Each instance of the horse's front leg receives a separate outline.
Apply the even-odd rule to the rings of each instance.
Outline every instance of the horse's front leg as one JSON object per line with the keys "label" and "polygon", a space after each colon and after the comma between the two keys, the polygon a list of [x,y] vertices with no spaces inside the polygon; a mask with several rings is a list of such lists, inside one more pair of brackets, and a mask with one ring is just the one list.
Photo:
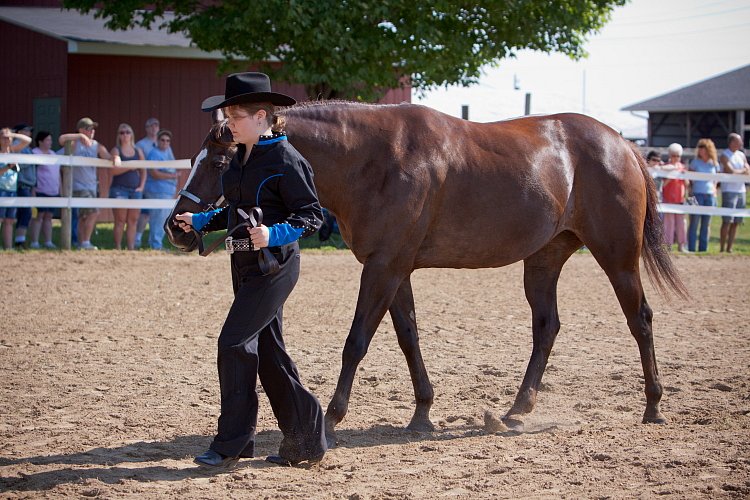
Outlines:
{"label": "horse's front leg", "polygon": [[415,314],[414,300],[409,276],[402,282],[389,309],[394,325],[400,347],[406,358],[414,389],[416,404],[415,412],[407,428],[411,430],[422,431],[431,431],[435,428],[429,417],[429,412],[433,402],[434,393],[423,360],[421,353]]}
{"label": "horse's front leg", "polygon": [[330,448],[336,445],[335,426],[342,421],[347,412],[354,377],[357,367],[366,354],[372,338],[386,311],[392,303],[400,285],[408,273],[396,275],[389,263],[372,260],[365,263],[361,277],[357,304],[351,328],[342,353],[342,366],[336,389],[326,412],[326,435]]}

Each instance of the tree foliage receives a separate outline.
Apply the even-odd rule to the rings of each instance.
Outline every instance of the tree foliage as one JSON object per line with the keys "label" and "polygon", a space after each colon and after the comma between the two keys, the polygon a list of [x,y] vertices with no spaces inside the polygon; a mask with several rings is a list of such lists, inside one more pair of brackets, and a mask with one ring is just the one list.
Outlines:
{"label": "tree foliage", "polygon": [[409,84],[419,92],[455,84],[466,86],[476,83],[484,66],[494,65],[524,49],[563,53],[575,59],[585,56],[584,44],[586,36],[597,31],[608,21],[613,9],[628,0],[478,0],[471,2],[443,0],[268,0],[259,3],[243,0],[64,0],[64,6],[104,18],[109,29],[126,29],[136,26],[161,28],[184,33],[199,48],[206,51],[220,51],[225,58],[224,70],[234,61],[262,61],[261,68],[275,79],[304,84],[310,96],[322,98],[341,97],[369,100],[375,98],[387,89]]}

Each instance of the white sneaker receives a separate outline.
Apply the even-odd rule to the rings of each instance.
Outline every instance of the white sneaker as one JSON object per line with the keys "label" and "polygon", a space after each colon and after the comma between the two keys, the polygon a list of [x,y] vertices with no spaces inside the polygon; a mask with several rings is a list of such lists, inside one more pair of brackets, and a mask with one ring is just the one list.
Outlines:
{"label": "white sneaker", "polygon": [[[45,242],[44,244],[44,248],[49,249],[57,249],[57,247],[54,243],[50,242]],[[37,249],[38,247],[38,242],[37,244]]]}
{"label": "white sneaker", "polygon": [[41,248],[39,243],[37,242],[31,242],[29,246],[30,249],[39,249]]}
{"label": "white sneaker", "polygon": [[98,247],[87,241],[87,242],[82,243],[79,248],[83,250],[98,250]]}

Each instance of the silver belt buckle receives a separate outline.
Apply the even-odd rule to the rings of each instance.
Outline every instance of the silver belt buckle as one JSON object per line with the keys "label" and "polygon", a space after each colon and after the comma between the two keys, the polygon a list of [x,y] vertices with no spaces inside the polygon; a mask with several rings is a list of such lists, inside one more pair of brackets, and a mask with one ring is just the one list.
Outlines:
{"label": "silver belt buckle", "polygon": [[234,253],[233,238],[234,237],[230,236],[225,239],[225,247],[228,254],[232,254]]}

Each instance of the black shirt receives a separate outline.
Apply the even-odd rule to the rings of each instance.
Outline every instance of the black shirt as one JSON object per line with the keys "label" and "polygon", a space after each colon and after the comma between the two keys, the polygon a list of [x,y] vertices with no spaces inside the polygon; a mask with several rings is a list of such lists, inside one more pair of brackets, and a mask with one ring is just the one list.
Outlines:
{"label": "black shirt", "polygon": [[262,136],[258,144],[254,144],[246,163],[242,164],[246,150],[245,145],[240,145],[228,168],[222,175],[222,187],[228,206],[218,212],[202,229],[207,232],[224,228],[231,229],[243,220],[236,213],[237,207],[249,212],[252,207],[260,207],[263,212],[263,224],[271,229],[275,225],[289,225],[271,231],[271,244],[275,234],[281,245],[298,239],[293,236],[306,237],[317,231],[322,224],[322,212],[313,181],[313,172],[307,160],[287,141],[286,136],[277,134],[271,137]]}

